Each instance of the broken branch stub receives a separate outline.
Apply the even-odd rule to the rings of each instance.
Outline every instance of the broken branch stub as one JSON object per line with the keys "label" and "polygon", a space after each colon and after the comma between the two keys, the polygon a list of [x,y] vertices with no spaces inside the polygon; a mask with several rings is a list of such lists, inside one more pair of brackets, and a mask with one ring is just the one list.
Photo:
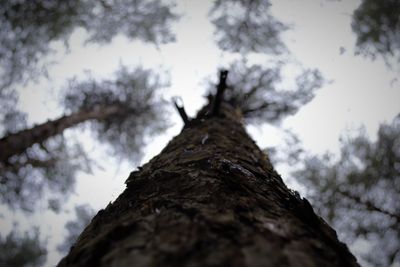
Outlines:
{"label": "broken branch stub", "polygon": [[218,116],[222,100],[223,100],[223,94],[227,86],[226,85],[226,81],[228,73],[228,71],[226,70],[221,70],[220,73],[219,83],[217,87],[217,92],[215,97],[214,100],[212,108],[212,115],[214,116]]}

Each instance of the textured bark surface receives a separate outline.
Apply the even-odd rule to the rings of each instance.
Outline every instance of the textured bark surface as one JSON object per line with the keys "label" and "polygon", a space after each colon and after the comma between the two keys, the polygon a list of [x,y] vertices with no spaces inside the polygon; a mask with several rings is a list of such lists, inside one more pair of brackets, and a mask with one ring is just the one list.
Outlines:
{"label": "textured bark surface", "polygon": [[98,213],[80,236],[68,255],[60,262],[58,266],[358,266],[354,257],[343,243],[338,241],[335,231],[316,215],[308,201],[286,187],[281,178],[274,170],[267,158],[248,135],[234,112],[224,107],[220,117],[207,117],[202,113],[185,127],[180,134],[173,139],[161,153],[129,176],[126,190],[112,203]]}
{"label": "textured bark surface", "polygon": [[8,135],[0,139],[0,162],[6,163],[12,156],[21,154],[34,144],[39,143],[40,144],[53,136],[60,134],[66,129],[74,126],[82,122],[95,119],[100,120],[111,115],[116,114],[120,109],[116,106],[103,107],[97,107],[92,110],[78,112],[70,115],[64,116],[58,119],[46,122],[35,126],[29,129],[23,130],[14,134]]}

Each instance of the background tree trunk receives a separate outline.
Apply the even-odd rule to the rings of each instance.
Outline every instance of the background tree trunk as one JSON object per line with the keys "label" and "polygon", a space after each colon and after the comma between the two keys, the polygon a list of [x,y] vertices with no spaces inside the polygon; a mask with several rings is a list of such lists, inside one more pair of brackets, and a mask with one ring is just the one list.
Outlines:
{"label": "background tree trunk", "polygon": [[187,124],[180,134],[173,139],[161,153],[129,176],[126,190],[112,203],[98,213],[80,236],[68,255],[60,262],[58,266],[358,266],[356,260],[344,244],[338,241],[335,231],[316,215],[308,201],[286,187],[281,178],[274,170],[267,158],[245,131],[238,115],[230,106],[223,105],[219,116],[209,117],[205,111],[199,112],[198,117]]}
{"label": "background tree trunk", "polygon": [[110,106],[106,107],[96,107],[90,110],[85,110],[50,121],[37,125],[29,129],[23,130],[14,134],[10,134],[0,139],[0,162],[2,162],[6,165],[8,159],[15,155],[19,155],[34,144],[37,143],[41,144],[49,138],[61,133],[66,129],[74,126],[82,122],[95,119],[100,120],[115,114],[121,110],[118,106]]}

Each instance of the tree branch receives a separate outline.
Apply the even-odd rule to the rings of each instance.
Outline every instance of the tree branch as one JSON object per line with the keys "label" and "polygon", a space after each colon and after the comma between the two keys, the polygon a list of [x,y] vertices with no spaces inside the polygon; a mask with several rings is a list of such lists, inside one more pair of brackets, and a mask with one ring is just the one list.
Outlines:
{"label": "tree branch", "polygon": [[356,196],[347,191],[338,189],[339,194],[343,195],[343,196],[353,200],[354,201],[359,204],[363,205],[367,210],[372,211],[380,212],[381,213],[391,217],[395,219],[399,222],[400,222],[400,217],[399,215],[386,210],[382,208],[376,206],[375,204],[368,200],[363,200],[358,196]]}

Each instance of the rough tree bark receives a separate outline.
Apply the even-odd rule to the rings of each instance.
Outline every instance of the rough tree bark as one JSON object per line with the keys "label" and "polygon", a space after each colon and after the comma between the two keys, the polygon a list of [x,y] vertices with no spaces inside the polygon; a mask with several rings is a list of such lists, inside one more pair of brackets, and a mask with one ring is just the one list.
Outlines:
{"label": "rough tree bark", "polygon": [[211,107],[204,108],[195,119],[188,122],[180,134],[171,140],[161,153],[136,171],[132,172],[126,182],[128,187],[116,200],[98,213],[80,236],[66,257],[57,266],[358,266],[355,258],[349,251],[346,245],[338,241],[335,231],[316,215],[308,201],[286,187],[281,178],[274,170],[268,159],[246,132],[240,120],[240,114],[227,104],[222,104],[218,116],[214,116]]}
{"label": "rough tree bark", "polygon": [[10,134],[0,139],[0,162],[7,166],[7,162],[12,156],[21,154],[34,144],[41,144],[49,138],[61,133],[66,129],[88,120],[102,120],[121,111],[121,109],[117,106],[100,107],[98,106],[90,110],[85,110],[69,115],[63,116],[57,119],[40,124],[28,129],[12,134]]}

